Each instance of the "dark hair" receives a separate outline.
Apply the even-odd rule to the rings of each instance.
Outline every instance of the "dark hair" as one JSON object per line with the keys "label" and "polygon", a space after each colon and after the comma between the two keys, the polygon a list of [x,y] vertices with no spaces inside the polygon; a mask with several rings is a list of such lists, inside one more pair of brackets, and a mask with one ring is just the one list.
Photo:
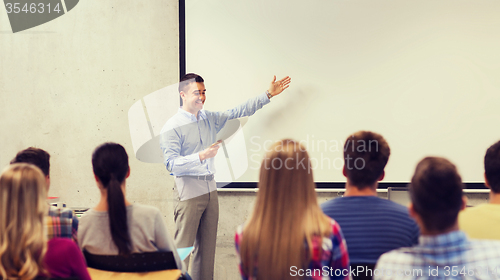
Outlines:
{"label": "dark hair", "polygon": [[120,255],[128,255],[131,251],[131,242],[127,220],[127,215],[125,203],[125,198],[121,188],[121,185],[125,179],[129,170],[128,156],[123,146],[115,143],[104,143],[96,148],[92,156],[93,173],[98,177],[104,188],[107,188],[107,196],[109,219],[110,230],[113,241],[117,247]]}
{"label": "dark hair", "polygon": [[200,82],[204,82],[204,80],[201,76],[194,73],[187,73],[189,74],[185,74],[180,80],[179,85],[179,92],[184,91],[185,87],[192,83],[193,82],[199,83]]}
{"label": "dark hair", "polygon": [[463,186],[461,178],[454,164],[444,158],[434,157],[426,157],[418,163],[410,185],[410,192],[414,210],[420,215],[427,230],[436,231],[444,231],[450,228],[456,223],[459,212],[462,206]]}
{"label": "dark hair", "polygon": [[368,131],[359,131],[348,137],[344,145],[344,160],[346,175],[352,185],[360,189],[364,189],[369,186],[374,184],[382,174],[390,156],[390,149],[388,144],[382,136],[376,133]]}
{"label": "dark hair", "polygon": [[500,193],[500,141],[497,142],[489,147],[485,155],[484,160],[485,176],[489,183],[491,189],[493,193]]}
{"label": "dark hair", "polygon": [[41,169],[45,176],[49,176],[50,170],[50,155],[45,151],[38,148],[30,147],[17,153],[16,157],[9,164],[20,163],[29,163],[34,165]]}

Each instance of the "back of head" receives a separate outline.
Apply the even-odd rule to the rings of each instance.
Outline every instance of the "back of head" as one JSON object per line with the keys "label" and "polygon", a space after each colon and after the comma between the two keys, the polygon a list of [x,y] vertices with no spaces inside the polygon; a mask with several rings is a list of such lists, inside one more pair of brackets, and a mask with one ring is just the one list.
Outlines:
{"label": "back of head", "polygon": [[417,166],[411,181],[410,190],[411,198],[414,210],[420,215],[426,229],[430,231],[434,231],[443,232],[454,226],[457,220],[458,214],[461,209],[463,202],[462,198],[463,194],[463,185],[455,165],[446,159],[437,157],[427,157],[420,161]]}
{"label": "back of head", "polygon": [[125,255],[130,253],[130,247],[131,243],[128,228],[124,194],[121,188],[122,183],[124,182],[129,171],[128,156],[123,146],[115,143],[104,143],[95,149],[92,158],[93,171],[107,192],[108,211],[109,217],[111,235],[114,242],[117,247],[120,254]]}
{"label": "back of head", "polygon": [[296,141],[286,139],[275,143],[265,157],[261,165],[257,198],[253,212],[244,229],[243,236],[240,246],[243,268],[249,276],[257,266],[258,279],[287,279],[291,277],[289,272],[290,266],[305,267],[310,259],[310,251],[306,251],[303,245],[307,242],[309,250],[312,250],[311,236],[315,235],[322,236],[328,235],[331,231],[329,220],[322,212],[318,205],[310,160],[305,148]]}
{"label": "back of head", "polygon": [[[303,214],[303,210],[311,205],[317,204],[315,189],[311,164],[308,154],[304,146],[293,140],[286,139],[277,142],[272,146],[266,155],[261,165],[258,187],[259,191],[257,197],[257,202],[261,202],[268,207],[276,207],[276,211],[282,210],[284,206],[294,205],[293,209],[289,209]],[[274,214],[285,215],[289,213],[288,211],[281,211],[284,213],[276,213]],[[283,203],[284,205],[278,207],[277,203]]]}
{"label": "back of head", "polygon": [[48,210],[46,200],[45,180],[42,171],[34,165],[22,163],[16,163],[7,167],[0,176],[0,273],[3,279],[11,278],[30,279],[34,278],[41,272],[45,272],[42,265],[42,261],[46,250],[46,242],[44,232],[43,220],[46,215]]}
{"label": "back of head", "polygon": [[485,176],[493,193],[500,193],[500,140],[490,147],[488,149],[485,155],[484,160]]}
{"label": "back of head", "polygon": [[16,163],[28,163],[32,164],[36,166],[43,172],[45,176],[49,176],[50,168],[50,155],[45,151],[38,148],[30,147],[17,153],[14,159],[10,162],[11,164]]}
{"label": "back of head", "polygon": [[390,149],[388,144],[382,136],[376,133],[368,131],[359,131],[347,138],[344,147],[344,169],[351,184],[359,189],[363,189],[376,183],[382,174],[390,156]]}

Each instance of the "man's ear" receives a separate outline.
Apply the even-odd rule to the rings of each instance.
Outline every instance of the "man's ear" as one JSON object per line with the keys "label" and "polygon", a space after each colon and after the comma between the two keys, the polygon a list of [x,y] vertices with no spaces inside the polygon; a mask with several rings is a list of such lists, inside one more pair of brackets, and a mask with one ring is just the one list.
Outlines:
{"label": "man's ear", "polygon": [[129,178],[130,174],[130,167],[129,167],[126,177],[127,178]]}
{"label": "man's ear", "polygon": [[181,100],[182,98],[184,101],[185,97],[185,93],[186,92],[182,91],[180,93]]}
{"label": "man's ear", "polygon": [[50,186],[50,175],[46,175],[48,176],[45,176],[46,187],[47,193],[48,193]]}
{"label": "man's ear", "polygon": [[98,183],[100,183],[100,180],[97,175],[94,174],[95,181]]}
{"label": "man's ear", "polygon": [[385,175],[385,170],[384,170],[381,175],[378,179],[378,181],[382,181],[384,179]]}
{"label": "man's ear", "polygon": [[346,167],[344,164],[342,172],[343,176],[347,178],[347,174]]}
{"label": "man's ear", "polygon": [[415,211],[414,206],[412,202],[410,202],[408,206],[409,214],[410,216],[416,220],[418,216],[418,213]]}
{"label": "man's ear", "polygon": [[460,211],[461,209],[461,211],[465,209],[467,207],[467,203],[468,199],[467,196],[463,195],[462,198],[462,203]]}
{"label": "man's ear", "polygon": [[489,182],[487,178],[485,173],[484,172],[485,185],[486,187],[491,189],[490,183]]}

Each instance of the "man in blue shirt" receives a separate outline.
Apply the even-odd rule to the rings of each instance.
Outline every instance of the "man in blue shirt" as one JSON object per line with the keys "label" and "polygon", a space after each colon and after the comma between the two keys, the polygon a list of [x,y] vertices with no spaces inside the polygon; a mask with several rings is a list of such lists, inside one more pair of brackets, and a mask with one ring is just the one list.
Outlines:
{"label": "man in blue shirt", "polygon": [[500,279],[500,242],[491,240],[474,240],[468,239],[465,233],[459,229],[458,216],[459,212],[465,208],[466,200],[463,195],[463,184],[455,165],[446,159],[437,157],[427,157],[419,162],[412,178],[410,188],[411,203],[409,207],[410,215],[415,218],[422,232],[417,246],[397,249],[382,255],[377,263],[376,268],[373,272],[374,278],[378,280],[401,279]]}
{"label": "man in blue shirt", "polygon": [[[160,139],[160,146],[163,152],[165,166],[175,177],[175,184],[179,194],[178,202],[175,208],[174,217],[176,225],[175,241],[178,248],[194,246],[193,265],[191,275],[194,280],[209,280],[213,278],[218,217],[218,202],[216,186],[214,179],[215,167],[214,158],[218,151],[220,142],[216,139],[216,135],[229,120],[252,115],[259,109],[270,102],[271,98],[279,94],[290,85],[290,78],[286,77],[276,82],[275,76],[268,91],[232,109],[221,112],[212,112],[203,110],[203,106],[206,100],[206,91],[203,78],[196,74],[191,73],[184,75],[179,84],[179,90],[183,105],[173,117],[167,121],[162,129]],[[189,261],[189,257],[185,262],[187,269]]]}
{"label": "man in blue shirt", "polygon": [[[347,177],[345,196],[324,202],[321,206],[324,213],[339,223],[346,240],[351,266],[356,270],[358,265],[373,268],[378,258],[384,253],[394,249],[417,244],[419,232],[418,226],[410,216],[407,208],[392,201],[377,197],[378,181],[382,180],[385,174],[384,170],[390,155],[390,149],[386,140],[379,134],[368,131],[359,131],[347,138],[344,145],[344,161],[343,174]],[[359,268],[358,272],[363,269]]]}

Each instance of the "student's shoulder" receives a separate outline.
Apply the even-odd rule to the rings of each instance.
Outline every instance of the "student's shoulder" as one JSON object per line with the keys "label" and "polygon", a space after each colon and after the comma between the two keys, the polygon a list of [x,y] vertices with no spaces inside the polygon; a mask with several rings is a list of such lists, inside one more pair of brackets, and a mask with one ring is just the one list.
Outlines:
{"label": "student's shoulder", "polygon": [[50,206],[48,214],[49,216],[54,217],[67,218],[72,219],[74,216],[74,211],[68,208],[59,208],[52,206]]}
{"label": "student's shoulder", "polygon": [[409,266],[416,261],[416,258],[418,258],[418,255],[412,247],[404,247],[392,250],[381,255],[377,262],[376,267],[378,269],[390,269],[403,266]]}
{"label": "student's shoulder", "polygon": [[136,216],[142,216],[147,217],[147,216],[151,217],[152,216],[161,215],[161,213],[159,209],[153,206],[135,203],[127,207],[127,211],[133,211],[135,217]]}
{"label": "student's shoulder", "polygon": [[471,246],[471,248],[473,248],[480,252],[492,251],[497,252],[496,257],[500,259],[500,240],[480,239],[469,239],[469,243]]}
{"label": "student's shoulder", "polygon": [[95,210],[91,208],[84,212],[79,219],[79,228],[81,227],[85,227],[86,224],[91,224],[97,219],[107,219],[108,217],[108,212],[98,211]]}
{"label": "student's shoulder", "polygon": [[378,203],[382,205],[388,209],[399,212],[408,213],[408,208],[402,205],[390,200],[382,198],[378,198]]}
{"label": "student's shoulder", "polygon": [[57,238],[57,237],[49,240],[47,244],[47,249],[49,252],[64,253],[78,252],[80,250],[75,242],[68,238]]}
{"label": "student's shoulder", "polygon": [[347,197],[337,197],[335,198],[334,198],[322,203],[320,206],[323,210],[334,207],[340,207],[347,203],[347,202],[345,198]]}

